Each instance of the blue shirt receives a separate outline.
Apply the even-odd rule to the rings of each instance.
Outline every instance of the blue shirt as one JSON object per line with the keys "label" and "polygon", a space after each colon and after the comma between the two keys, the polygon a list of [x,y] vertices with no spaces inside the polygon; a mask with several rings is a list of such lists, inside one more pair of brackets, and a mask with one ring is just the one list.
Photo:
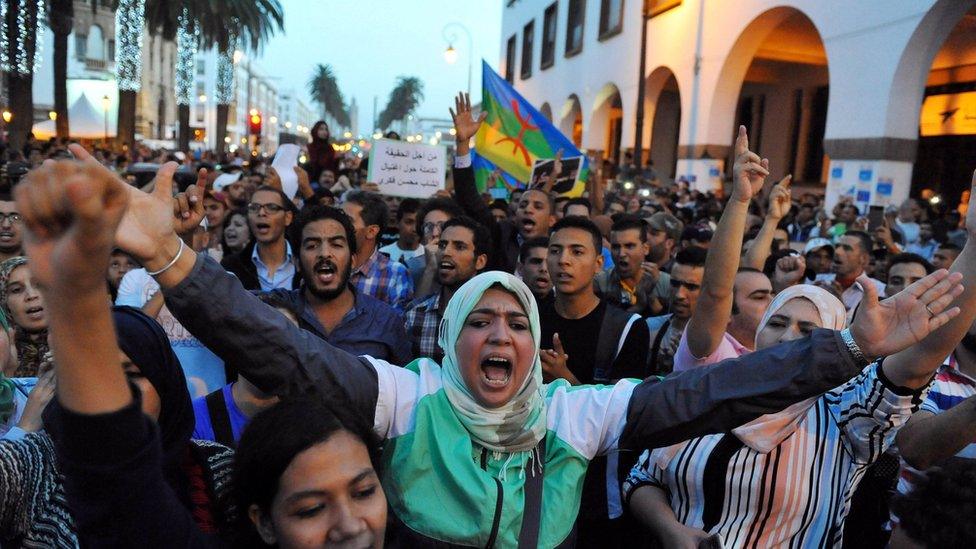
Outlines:
{"label": "blue shirt", "polygon": [[[192,438],[217,442],[206,401],[206,395],[193,399],[192,404],[195,420],[195,426]],[[232,384],[227,384],[220,389],[223,393],[234,442],[237,443],[250,419],[243,414],[233,401],[232,392]]]}
{"label": "blue shirt", "polygon": [[294,263],[292,250],[289,242],[285,239],[286,247],[286,255],[284,263],[279,266],[272,276],[269,276],[269,269],[260,258],[258,251],[258,246],[254,246],[251,257],[252,261],[256,267],[258,278],[262,291],[269,291],[279,288],[290,289],[296,272],[296,268]]}
{"label": "blue shirt", "polygon": [[275,290],[275,294],[284,298],[290,303],[292,311],[299,311],[299,326],[340,349],[354,355],[367,355],[399,365],[406,365],[412,359],[410,341],[406,334],[402,316],[389,305],[352,287],[354,298],[353,306],[332,331],[327,333],[304,296],[303,290]]}

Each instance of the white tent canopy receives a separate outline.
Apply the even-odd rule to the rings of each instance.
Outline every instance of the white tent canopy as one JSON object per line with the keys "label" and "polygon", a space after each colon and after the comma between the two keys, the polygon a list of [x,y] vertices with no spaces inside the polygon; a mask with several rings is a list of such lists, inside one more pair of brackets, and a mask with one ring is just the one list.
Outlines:
{"label": "white tent canopy", "polygon": [[[105,137],[105,113],[96,109],[84,93],[69,108],[69,134],[71,138],[84,139],[99,139]],[[32,131],[38,139],[45,139],[56,135],[55,120],[45,120],[34,125]],[[116,127],[110,116],[108,128],[108,136],[113,138],[116,134]]]}

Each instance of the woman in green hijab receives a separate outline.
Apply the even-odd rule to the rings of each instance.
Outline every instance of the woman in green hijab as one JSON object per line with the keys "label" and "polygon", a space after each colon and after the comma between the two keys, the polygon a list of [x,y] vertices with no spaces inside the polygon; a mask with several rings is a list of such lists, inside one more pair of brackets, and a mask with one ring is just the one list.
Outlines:
{"label": "woman in green hijab", "polygon": [[[294,325],[245,289],[213,260],[186,248],[175,232],[194,226],[200,219],[183,210],[195,203],[181,196],[173,218],[172,165],[161,166],[152,196],[129,187],[91,161],[85,168],[60,168],[88,181],[96,200],[111,204],[124,194],[128,204],[110,226],[89,206],[83,215],[60,214],[49,221],[72,218],[83,227],[65,232],[57,246],[86,249],[75,233],[102,241],[112,239],[156,276],[171,311],[187,329],[262,390],[283,397],[317,391],[324,396],[340,390],[354,411],[369,420],[384,443],[382,481],[394,518],[394,538],[404,546],[552,547],[571,544],[584,475],[591,458],[625,449],[655,448],[709,433],[725,431],[838,386],[861,372],[868,359],[905,349],[959,313],[948,305],[962,291],[957,277],[938,271],[881,305],[874,290],[867,290],[854,326],[842,332],[819,329],[806,338],[660,380],[622,380],[611,386],[572,386],[562,380],[543,385],[539,355],[540,322],[530,289],[512,275],[495,271],[478,275],[463,285],[446,305],[439,335],[445,363],[420,358],[403,368],[371,357],[354,357]],[[300,234],[300,261],[305,270],[353,247],[356,234],[332,219],[305,223]],[[98,501],[99,525],[117,528],[129,545],[169,546],[187,534],[177,528],[136,529],[124,501]],[[75,383],[76,394],[58,396],[88,414],[112,414],[128,391],[108,383]],[[61,211],[69,206],[51,199],[63,195],[64,176],[37,179],[38,191],[25,187],[17,201],[30,212]],[[330,282],[332,275],[311,270],[317,282]],[[71,147],[77,158],[89,157],[81,147]],[[139,479],[119,479],[137,488]],[[142,494],[156,501],[167,494]]]}

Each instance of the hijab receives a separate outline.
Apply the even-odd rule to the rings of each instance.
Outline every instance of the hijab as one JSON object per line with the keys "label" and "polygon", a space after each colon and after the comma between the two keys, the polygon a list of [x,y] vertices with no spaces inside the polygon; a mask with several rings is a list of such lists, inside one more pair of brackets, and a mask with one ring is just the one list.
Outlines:
{"label": "hijab", "polygon": [[182,367],[171,346],[166,334],[158,323],[140,310],[132,307],[116,306],[112,311],[119,347],[150,383],[158,393],[161,405],[157,424],[163,452],[163,464],[167,478],[173,485],[180,464],[194,428],[194,418],[191,401]]}
{"label": "hijab", "polygon": [[794,299],[804,299],[812,303],[818,311],[821,322],[821,327],[834,330],[842,330],[846,326],[847,314],[843,303],[836,297],[826,290],[818,286],[807,284],[800,284],[789,287],[777,294],[768,307],[759,324],[756,331],[757,335],[765,328],[772,316],[790,301]]}
{"label": "hijab", "polygon": [[[13,377],[34,377],[38,375],[41,363],[45,360],[50,351],[47,340],[47,330],[29,333],[15,324],[15,342],[18,359],[18,366]],[[13,317],[8,305],[8,284],[11,274],[15,269],[28,263],[28,258],[23,256],[15,256],[0,263],[0,310],[12,323]]]}
{"label": "hijab", "polygon": [[[513,275],[498,271],[491,271],[476,276],[461,286],[449,301],[440,325],[438,342],[445,353],[442,366],[442,380],[445,393],[459,419],[476,443],[491,451],[509,453],[532,451],[546,434],[546,410],[542,390],[542,372],[538,347],[541,337],[541,328],[536,302],[527,286]],[[468,316],[488,289],[497,286],[513,294],[527,314],[531,333],[536,349],[531,367],[517,392],[510,401],[497,408],[486,408],[478,403],[463,380],[456,348],[458,338]]]}
{"label": "hijab", "polygon": [[[817,395],[796,403],[779,412],[763,415],[748,423],[735,428],[731,432],[748,447],[763,454],[768,453],[794,432],[805,415],[821,396]],[[806,299],[816,307],[823,328],[841,330],[846,326],[846,310],[841,301],[829,292],[817,286],[806,284],[802,284],[789,287],[777,294],[767,309],[757,328],[757,336],[766,327],[772,316],[793,299]],[[683,442],[669,447],[654,450],[652,455],[659,468],[665,469],[670,461],[687,443]]]}
{"label": "hijab", "polygon": [[[733,429],[732,433],[746,445],[761,453],[767,453],[777,446],[795,431],[801,420],[821,396],[817,395],[796,403],[777,413],[764,415],[746,424]],[[806,284],[792,286],[780,292],[769,305],[757,328],[757,336],[768,323],[772,316],[793,299],[805,299],[814,305],[820,315],[821,327],[834,330],[842,330],[846,327],[847,314],[843,303],[836,297],[821,287]]]}

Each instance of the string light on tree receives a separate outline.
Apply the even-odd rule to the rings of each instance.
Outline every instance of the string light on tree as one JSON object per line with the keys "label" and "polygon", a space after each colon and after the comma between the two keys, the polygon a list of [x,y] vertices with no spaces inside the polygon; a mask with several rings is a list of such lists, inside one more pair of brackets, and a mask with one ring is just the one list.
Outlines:
{"label": "string light on tree", "polygon": [[234,65],[240,59],[237,55],[237,36],[231,32],[226,46],[218,55],[216,71],[215,94],[215,100],[217,104],[224,105],[228,105],[233,102],[234,96],[234,78],[235,74]]}
{"label": "string light on tree", "polygon": [[119,90],[124,91],[138,91],[141,87],[141,57],[143,34],[145,0],[119,0],[116,15],[116,42],[117,46],[116,77]]}
{"label": "string light on tree", "polygon": [[[0,70],[23,76],[27,76],[33,73],[40,67],[42,50],[42,34],[36,31],[39,25],[39,14],[45,13],[45,5],[44,0],[0,0]],[[7,17],[13,2],[16,2],[15,32],[11,33]],[[33,4],[37,9],[32,14],[28,7]],[[15,48],[11,48],[10,39],[13,34]]]}
{"label": "string light on tree", "polygon": [[175,71],[175,88],[177,103],[181,105],[189,105],[192,99],[195,58],[197,50],[199,35],[198,27],[189,17],[188,11],[185,7],[178,21],[178,26],[176,38],[177,46],[177,51]]}

